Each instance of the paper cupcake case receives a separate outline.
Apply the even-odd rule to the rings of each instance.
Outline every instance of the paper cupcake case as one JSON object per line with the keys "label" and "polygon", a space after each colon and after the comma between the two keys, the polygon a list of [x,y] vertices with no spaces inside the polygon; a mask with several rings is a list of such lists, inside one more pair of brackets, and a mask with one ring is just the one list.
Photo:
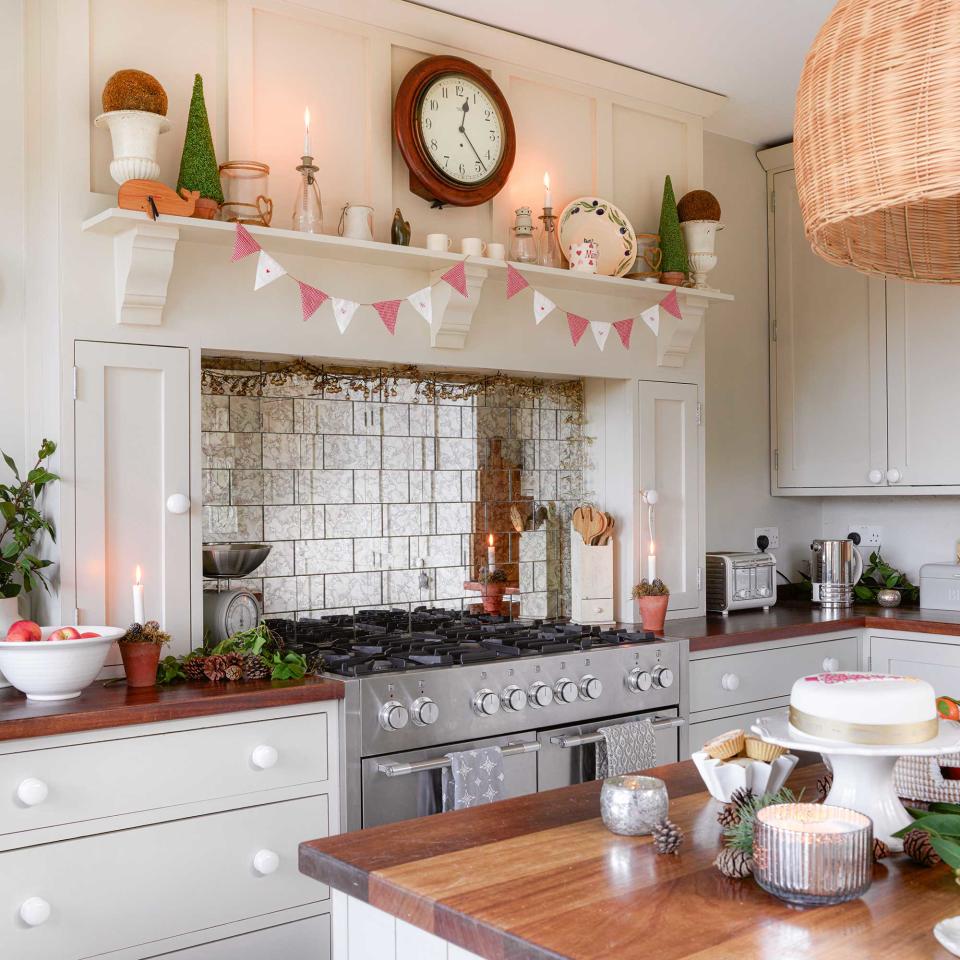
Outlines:
{"label": "paper cupcake case", "polygon": [[722,761],[711,758],[703,751],[692,753],[692,759],[712,797],[723,803],[729,802],[735,790],[747,788],[757,795],[779,791],[798,762],[798,756],[787,753],[771,763],[743,758],[733,761]]}

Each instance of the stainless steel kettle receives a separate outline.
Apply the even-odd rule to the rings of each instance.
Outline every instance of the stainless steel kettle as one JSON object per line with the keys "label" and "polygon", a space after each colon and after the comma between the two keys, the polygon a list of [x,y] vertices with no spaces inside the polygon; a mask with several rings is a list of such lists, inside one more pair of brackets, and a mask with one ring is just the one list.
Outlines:
{"label": "stainless steel kettle", "polygon": [[811,542],[811,575],[813,590],[813,601],[826,608],[842,608],[852,606],[854,598],[854,587],[861,577],[863,570],[863,561],[854,541],[848,539],[818,539]]}

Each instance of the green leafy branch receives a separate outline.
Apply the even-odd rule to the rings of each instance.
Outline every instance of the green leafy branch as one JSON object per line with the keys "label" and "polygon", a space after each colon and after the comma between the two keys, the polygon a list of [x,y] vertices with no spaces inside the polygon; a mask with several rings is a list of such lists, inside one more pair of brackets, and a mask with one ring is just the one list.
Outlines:
{"label": "green leafy branch", "polygon": [[757,813],[768,806],[801,802],[803,791],[798,798],[789,788],[783,788],[775,794],[765,794],[750,799],[741,805],[739,809],[739,820],[735,825],[725,828],[724,837],[726,845],[742,851],[752,857],[753,853],[754,833]]}
{"label": "green leafy branch", "polygon": [[905,574],[893,567],[884,560],[879,550],[869,555],[869,563],[864,570],[860,580],[854,588],[857,599],[866,602],[876,602],[878,590],[887,589],[898,589],[904,601],[916,603],[919,599],[919,588],[911,582]]}

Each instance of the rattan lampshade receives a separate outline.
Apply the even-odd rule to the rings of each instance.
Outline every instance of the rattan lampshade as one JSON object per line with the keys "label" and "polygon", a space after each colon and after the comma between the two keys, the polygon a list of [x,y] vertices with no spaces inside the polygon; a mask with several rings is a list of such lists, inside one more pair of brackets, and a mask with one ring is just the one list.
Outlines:
{"label": "rattan lampshade", "polygon": [[960,283],[960,0],[840,0],[817,36],[804,66],[797,95],[794,142],[797,187],[807,236],[815,252],[827,260],[866,272],[926,282]]}

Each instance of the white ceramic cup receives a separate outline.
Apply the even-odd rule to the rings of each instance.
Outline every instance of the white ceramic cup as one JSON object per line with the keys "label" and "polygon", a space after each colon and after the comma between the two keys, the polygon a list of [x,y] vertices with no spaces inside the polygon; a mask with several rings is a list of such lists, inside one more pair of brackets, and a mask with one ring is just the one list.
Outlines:
{"label": "white ceramic cup", "polygon": [[491,243],[487,245],[487,255],[490,259],[503,261],[506,257],[506,249],[504,244],[498,243]]}
{"label": "white ceramic cup", "polygon": [[465,238],[461,241],[461,249],[463,254],[475,256],[483,256],[486,250],[486,245],[482,239],[471,237]]}
{"label": "white ceramic cup", "polygon": [[568,259],[571,270],[593,274],[597,273],[597,266],[599,254],[599,246],[595,240],[584,240],[577,243],[570,244],[568,248]]}
{"label": "white ceramic cup", "polygon": [[428,234],[426,238],[426,246],[428,250],[443,252],[449,252],[451,245],[451,240],[448,235],[441,233]]}

